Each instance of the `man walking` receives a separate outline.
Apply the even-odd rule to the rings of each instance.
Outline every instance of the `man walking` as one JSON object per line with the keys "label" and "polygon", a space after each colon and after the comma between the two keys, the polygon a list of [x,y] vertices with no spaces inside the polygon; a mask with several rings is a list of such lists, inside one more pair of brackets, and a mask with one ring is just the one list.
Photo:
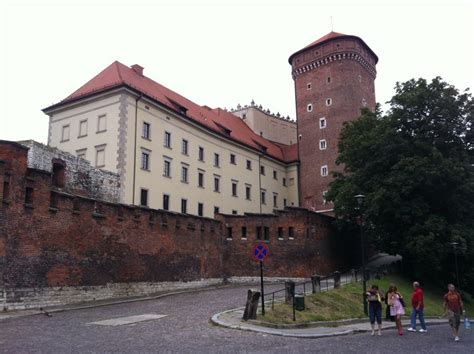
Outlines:
{"label": "man walking", "polygon": [[463,311],[463,303],[461,297],[457,291],[455,291],[455,286],[452,284],[448,284],[448,293],[444,295],[444,308],[447,313],[449,321],[450,326],[451,326],[454,338],[455,341],[459,341],[459,330],[461,314]]}
{"label": "man walking", "polygon": [[419,282],[415,281],[413,284],[413,291],[411,299],[412,304],[411,321],[411,327],[407,330],[412,332],[416,332],[416,322],[417,314],[420,321],[421,327],[422,328],[418,331],[423,333],[428,331],[425,323],[423,309],[424,311],[424,296],[423,291],[420,286]]}

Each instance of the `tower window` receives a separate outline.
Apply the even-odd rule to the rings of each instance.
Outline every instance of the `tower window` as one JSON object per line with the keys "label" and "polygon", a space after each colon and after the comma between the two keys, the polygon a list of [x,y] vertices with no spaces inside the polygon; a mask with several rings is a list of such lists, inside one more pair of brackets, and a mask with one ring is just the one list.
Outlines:
{"label": "tower window", "polygon": [[307,83],[307,90],[311,90],[312,86],[312,84],[311,83]]}
{"label": "tower window", "polygon": [[198,203],[198,216],[203,216],[203,214],[204,204],[202,203]]}
{"label": "tower window", "polygon": [[321,176],[328,176],[328,167],[327,165],[323,165],[322,167],[321,165]]}
{"label": "tower window", "polygon": [[308,104],[307,107],[307,112],[312,112],[313,109],[313,105],[312,104]]}
{"label": "tower window", "polygon": [[331,106],[332,104],[332,99],[331,98],[327,98],[326,101],[326,106]]}
{"label": "tower window", "polygon": [[140,191],[140,205],[143,206],[147,207],[148,205],[148,190],[142,188]]}
{"label": "tower window", "polygon": [[321,130],[322,129],[326,128],[327,124],[326,123],[326,118],[320,118],[320,122],[319,126]]}
{"label": "tower window", "polygon": [[331,81],[331,77],[327,77],[327,83],[330,83]]}
{"label": "tower window", "polygon": [[326,141],[327,140],[323,139],[319,141],[319,146],[320,150],[325,150],[327,146]]}

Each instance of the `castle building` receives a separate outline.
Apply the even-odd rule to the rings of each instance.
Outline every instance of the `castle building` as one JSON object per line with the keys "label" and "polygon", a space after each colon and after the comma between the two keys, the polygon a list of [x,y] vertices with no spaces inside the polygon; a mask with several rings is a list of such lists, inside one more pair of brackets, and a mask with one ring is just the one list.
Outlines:
{"label": "castle building", "polygon": [[[87,159],[95,166],[119,174],[121,186],[120,202],[194,215],[212,217],[217,213],[235,214],[252,213],[271,213],[286,206],[298,206],[297,159],[297,150],[294,136],[282,142],[274,142],[264,137],[266,133],[255,133],[244,119],[219,108],[215,109],[198,105],[145,76],[140,65],[129,67],[115,61],[99,74],[61,102],[43,110],[50,116],[48,145]],[[266,122],[283,123],[288,131],[294,128],[294,123],[265,114]],[[285,144],[289,139],[294,144]]]}
{"label": "castle building", "polygon": [[336,171],[342,171],[343,166],[337,166],[335,162],[338,154],[338,140],[344,122],[353,120],[360,116],[360,109],[364,107],[374,110],[376,105],[374,83],[376,72],[375,66],[378,60],[376,55],[360,37],[332,32],[291,55],[289,61],[292,67],[292,75],[294,80],[297,116],[298,138],[298,154],[300,163],[299,178],[300,206],[322,212],[332,210],[332,204],[326,203],[324,195],[328,191],[332,173]]}
{"label": "castle building", "polygon": [[145,76],[143,67],[139,65],[126,66],[118,62],[113,63],[64,100],[43,110],[49,117],[48,145],[89,160],[93,166],[118,174],[120,182],[120,202],[200,216],[214,217],[215,213],[235,214],[252,213],[271,213],[286,206],[299,206],[322,212],[333,209],[324,199],[333,172],[338,169],[336,163],[338,137],[343,124],[359,116],[361,107],[375,108],[374,78],[377,55],[358,37],[332,32],[293,54],[289,59],[295,84],[297,123],[274,114],[253,103],[231,111],[199,105]]}

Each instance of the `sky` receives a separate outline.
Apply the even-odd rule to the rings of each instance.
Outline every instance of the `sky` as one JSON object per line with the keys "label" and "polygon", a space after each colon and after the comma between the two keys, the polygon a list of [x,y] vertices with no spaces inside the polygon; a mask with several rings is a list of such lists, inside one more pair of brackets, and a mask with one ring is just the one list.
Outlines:
{"label": "sky", "polygon": [[0,140],[15,140],[33,139],[46,144],[49,118],[40,110],[65,98],[117,59],[125,65],[141,64],[147,76],[198,104],[229,109],[253,101],[274,112],[295,118],[294,88],[288,58],[293,53],[333,30],[341,33],[360,36],[378,56],[376,87],[376,100],[383,104],[393,96],[395,83],[421,77],[430,80],[438,75],[461,90],[474,87],[474,2],[467,0],[356,1],[292,0],[215,1],[189,0],[145,0],[44,1],[0,0]]}

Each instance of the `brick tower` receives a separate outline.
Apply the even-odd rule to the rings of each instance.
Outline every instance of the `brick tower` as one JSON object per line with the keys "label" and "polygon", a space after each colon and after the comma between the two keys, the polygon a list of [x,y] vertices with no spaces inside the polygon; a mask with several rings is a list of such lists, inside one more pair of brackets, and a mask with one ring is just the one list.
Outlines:
{"label": "brick tower", "polygon": [[374,110],[376,103],[375,99],[374,80],[376,76],[375,66],[378,60],[376,55],[360,37],[332,32],[291,55],[288,62],[292,65],[292,74],[295,84],[295,93],[297,117],[298,141],[298,148],[300,163],[299,184],[299,198],[301,207],[319,211],[330,211],[334,206],[325,202],[324,194],[329,188],[332,172],[343,169],[335,164],[338,153],[337,148],[339,135],[344,122],[352,120],[360,116],[360,108],[367,107]]}

